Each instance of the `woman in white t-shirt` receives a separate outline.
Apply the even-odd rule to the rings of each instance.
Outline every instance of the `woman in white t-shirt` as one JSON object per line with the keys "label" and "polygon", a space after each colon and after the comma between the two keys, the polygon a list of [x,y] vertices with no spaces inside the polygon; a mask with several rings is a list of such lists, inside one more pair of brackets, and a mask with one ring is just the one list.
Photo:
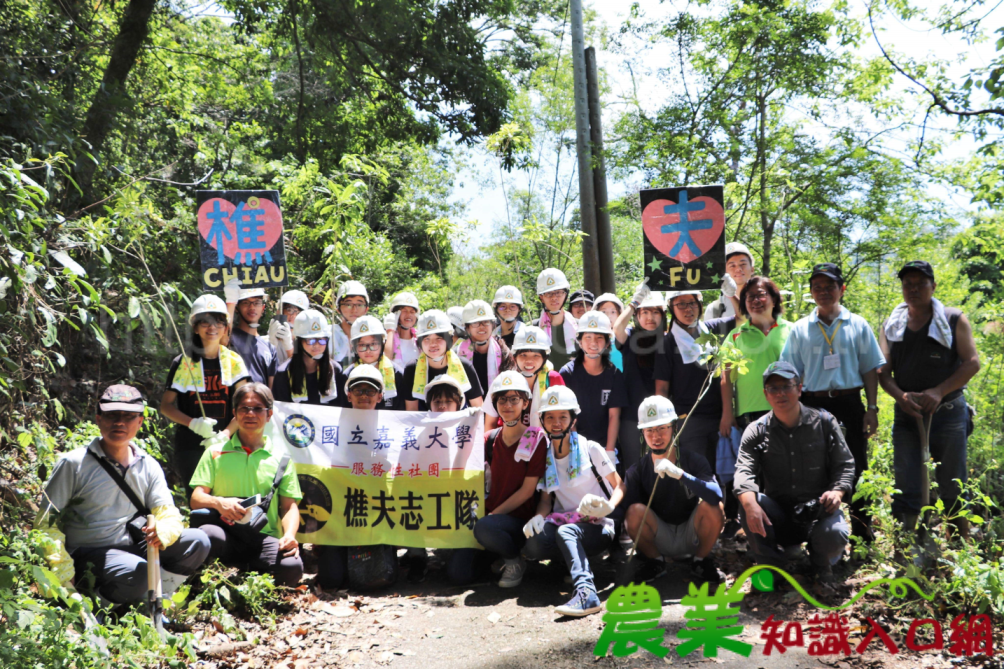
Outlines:
{"label": "woman in white t-shirt", "polygon": [[542,395],[539,410],[541,425],[548,435],[551,445],[547,453],[544,477],[537,487],[545,492],[537,505],[537,514],[523,528],[528,540],[523,550],[524,557],[530,560],[550,560],[563,558],[570,571],[575,591],[570,601],[554,610],[561,615],[580,617],[601,611],[603,606],[598,597],[588,557],[601,553],[611,545],[615,536],[614,521],[607,517],[614,509],[608,500],[621,481],[603,446],[580,437],[573,429],[580,408],[574,392],[566,386],[553,386]]}

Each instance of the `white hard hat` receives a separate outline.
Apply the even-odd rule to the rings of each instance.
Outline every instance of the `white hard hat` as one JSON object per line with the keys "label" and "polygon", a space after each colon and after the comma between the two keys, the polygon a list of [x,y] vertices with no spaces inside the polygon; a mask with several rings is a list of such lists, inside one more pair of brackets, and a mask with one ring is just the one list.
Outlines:
{"label": "white hard hat", "polygon": [[620,311],[624,311],[624,306],[621,300],[613,293],[604,293],[597,297],[593,305],[594,309],[598,309],[601,304],[605,302],[610,302],[616,305]]}
{"label": "white hard hat", "polygon": [[436,386],[443,385],[448,385],[456,389],[460,396],[461,400],[460,409],[463,409],[466,403],[466,398],[459,381],[447,374],[438,375],[426,385],[425,392],[426,398],[428,398],[431,389]]}
{"label": "white hard hat", "polygon": [[356,364],[350,373],[345,385],[345,391],[347,395],[351,386],[359,382],[365,382],[370,384],[377,388],[380,392],[383,392],[384,386],[383,375],[375,366],[367,364]]}
{"label": "white hard hat", "polygon": [[474,300],[467,303],[463,309],[462,314],[463,324],[466,325],[478,322],[487,321],[493,321],[495,317],[491,305],[482,300]]}
{"label": "white hard hat", "polygon": [[502,285],[496,292],[492,304],[493,307],[501,303],[515,303],[522,307],[523,303],[522,296],[520,290],[514,286],[508,285]]}
{"label": "white hard hat", "polygon": [[538,274],[536,285],[538,295],[555,290],[565,289],[567,291],[571,287],[563,272],[554,268],[547,268]]}
{"label": "white hard hat", "polygon": [[365,287],[360,281],[350,280],[341,284],[338,290],[335,305],[337,310],[342,298],[350,296],[359,296],[363,297],[367,305],[369,304],[369,296]]}
{"label": "white hard hat", "polygon": [[539,407],[538,414],[542,414],[549,411],[567,410],[576,414],[580,413],[580,408],[575,394],[569,386],[559,385],[555,385],[547,389],[541,398]]}
{"label": "white hard hat", "polygon": [[420,316],[417,326],[417,337],[422,337],[429,334],[453,334],[454,328],[447,314],[440,310],[434,309],[425,312]]}
{"label": "white hard hat", "polygon": [[638,424],[637,426],[639,430],[669,424],[678,419],[673,403],[667,398],[660,395],[656,395],[647,398],[639,405],[638,414]]}
{"label": "white hard hat", "polygon": [[671,306],[672,300],[678,297],[690,295],[695,296],[698,300],[698,301],[703,303],[703,296],[701,291],[697,290],[688,290],[684,291],[671,291],[666,293],[666,300],[667,306]]}
{"label": "white hard hat", "polygon": [[221,298],[211,294],[206,294],[199,297],[193,302],[189,317],[189,324],[194,327],[197,316],[204,313],[213,313],[222,315],[225,321],[229,321],[227,307]]}
{"label": "white hard hat", "polygon": [[544,353],[550,353],[551,340],[548,334],[539,327],[527,325],[523,327],[515,334],[511,351],[513,355],[522,350],[533,350],[540,351]]}
{"label": "white hard hat", "polygon": [[660,291],[651,291],[641,302],[638,306],[638,309],[647,308],[658,308],[664,311],[666,310],[666,301],[663,295]]}
{"label": "white hard hat", "polygon": [[490,404],[495,394],[507,392],[511,390],[526,394],[528,398],[532,395],[529,386],[525,378],[519,373],[513,370],[509,370],[500,373],[492,382],[489,388],[488,395],[489,402]]}
{"label": "white hard hat", "polygon": [[583,314],[578,321],[577,332],[577,337],[585,333],[589,332],[601,334],[609,336],[613,334],[609,318],[601,312],[595,310],[591,310]]}
{"label": "white hard hat", "polygon": [[412,292],[402,292],[393,297],[390,307],[391,312],[393,312],[399,308],[404,307],[410,307],[415,308],[416,312],[420,312],[420,306],[417,298]]}
{"label": "white hard hat", "polygon": [[301,338],[330,337],[330,327],[323,313],[314,309],[306,309],[298,314],[294,320],[292,329],[294,337]]}
{"label": "white hard hat", "polygon": [[267,298],[265,288],[258,288],[250,288],[246,289],[242,288],[239,293],[238,302],[242,300],[257,297]]}
{"label": "white hard hat", "polygon": [[751,264],[753,264],[753,257],[747,246],[739,242],[731,242],[726,245],[725,255],[727,260],[729,256],[736,254],[745,254],[749,259]]}
{"label": "white hard hat", "polygon": [[384,325],[375,317],[367,315],[359,318],[352,324],[350,331],[350,341],[355,341],[365,336],[384,337],[386,336]]}
{"label": "white hard hat", "polygon": [[280,312],[285,304],[297,307],[302,311],[310,308],[309,300],[306,294],[298,290],[291,290],[284,292],[280,300],[279,307]]}
{"label": "white hard hat", "polygon": [[463,307],[457,306],[452,306],[447,309],[446,313],[451,324],[459,331],[464,331],[464,325],[463,314],[464,310]]}

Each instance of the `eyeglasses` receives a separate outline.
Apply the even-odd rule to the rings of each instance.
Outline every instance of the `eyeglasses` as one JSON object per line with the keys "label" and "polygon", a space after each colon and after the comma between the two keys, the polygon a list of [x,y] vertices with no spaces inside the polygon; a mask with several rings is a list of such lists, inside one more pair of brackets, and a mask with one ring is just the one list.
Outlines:
{"label": "eyeglasses", "polygon": [[127,423],[131,422],[137,418],[143,416],[142,412],[118,411],[113,411],[109,412],[102,412],[102,418],[112,423]]}
{"label": "eyeglasses", "polygon": [[368,397],[372,397],[378,394],[379,390],[374,387],[364,383],[359,383],[349,389],[349,393],[356,396]]}
{"label": "eyeglasses", "polygon": [[766,386],[763,388],[768,395],[775,395],[792,392],[798,387],[798,383],[787,383],[789,384]]}
{"label": "eyeglasses", "polygon": [[324,345],[326,346],[328,342],[328,338],[304,338],[303,342],[308,345]]}
{"label": "eyeglasses", "polygon": [[563,289],[557,289],[559,290],[554,290],[546,292],[541,294],[541,297],[547,298],[551,298],[560,296],[564,296],[567,292]]}
{"label": "eyeglasses", "polygon": [[514,395],[512,396],[503,396],[496,399],[497,404],[507,406],[517,406],[526,400],[523,396],[519,395]]}
{"label": "eyeglasses", "polygon": [[246,299],[241,301],[242,303],[256,308],[264,307],[264,301],[260,299]]}
{"label": "eyeglasses", "polygon": [[810,292],[815,293],[830,293],[837,292],[839,288],[838,284],[831,282],[826,284],[814,284],[810,285]]}
{"label": "eyeglasses", "polygon": [[766,292],[759,292],[757,293],[751,293],[746,296],[746,301],[750,303],[761,301],[765,301],[771,296]]}
{"label": "eyeglasses", "polygon": [[217,327],[226,325],[226,320],[218,318],[212,317],[205,317],[197,320],[196,323],[196,327],[203,325],[207,327]]}
{"label": "eyeglasses", "polygon": [[368,344],[356,344],[356,349],[358,352],[377,351],[382,348],[382,344],[378,343],[372,343]]}
{"label": "eyeglasses", "polygon": [[673,302],[673,308],[683,310],[698,309],[700,304],[696,301],[690,301],[688,302]]}
{"label": "eyeglasses", "polygon": [[264,415],[270,410],[266,407],[254,406],[240,406],[236,409],[236,413],[239,415],[245,416],[249,414]]}
{"label": "eyeglasses", "polygon": [[364,309],[368,306],[365,302],[356,303],[354,302],[346,302],[344,301],[340,303],[339,308],[346,308],[355,310]]}

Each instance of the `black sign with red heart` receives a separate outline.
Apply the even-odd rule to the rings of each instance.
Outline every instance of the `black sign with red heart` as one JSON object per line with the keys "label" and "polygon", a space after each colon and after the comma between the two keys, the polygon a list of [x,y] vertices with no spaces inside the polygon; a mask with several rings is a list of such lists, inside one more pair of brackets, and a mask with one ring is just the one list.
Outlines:
{"label": "black sign with red heart", "polygon": [[642,215],[645,269],[644,274],[649,280],[648,286],[654,290],[706,290],[719,288],[725,272],[725,222],[723,185],[641,190],[640,197]]}

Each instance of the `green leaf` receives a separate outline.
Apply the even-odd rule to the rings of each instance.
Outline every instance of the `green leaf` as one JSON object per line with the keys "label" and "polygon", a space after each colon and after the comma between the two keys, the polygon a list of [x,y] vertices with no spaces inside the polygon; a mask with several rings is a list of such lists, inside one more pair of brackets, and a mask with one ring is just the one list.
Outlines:
{"label": "green leaf", "polygon": [[141,308],[140,301],[134,296],[130,296],[128,306],[128,311],[130,318],[134,319],[139,317]]}

